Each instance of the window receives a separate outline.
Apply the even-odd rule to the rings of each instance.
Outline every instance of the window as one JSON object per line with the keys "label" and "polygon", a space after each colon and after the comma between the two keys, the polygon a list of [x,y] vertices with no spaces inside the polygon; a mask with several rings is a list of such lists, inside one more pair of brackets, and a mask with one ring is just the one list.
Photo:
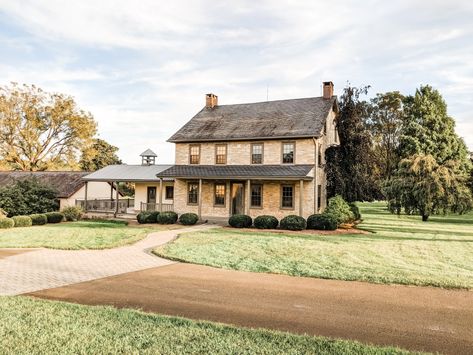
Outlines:
{"label": "window", "polygon": [[284,208],[293,208],[294,206],[294,186],[292,185],[282,185],[281,190],[281,207]]}
{"label": "window", "polygon": [[294,163],[294,159],[295,143],[291,143],[283,143],[282,148],[282,163]]}
{"label": "window", "polygon": [[200,145],[190,145],[189,150],[189,160],[190,164],[199,164],[200,162]]}
{"label": "window", "polygon": [[173,199],[174,191],[174,187],[172,186],[166,186],[165,189],[165,199],[171,200]]}
{"label": "window", "polygon": [[317,187],[317,206],[318,210],[317,213],[320,210],[321,206],[321,199],[322,187],[323,186],[319,185]]}
{"label": "window", "polygon": [[188,183],[188,204],[197,204],[198,202],[199,185],[200,184],[192,182],[194,183]]}
{"label": "window", "polygon": [[323,146],[319,145],[318,150],[318,166],[321,167],[323,166],[323,160],[322,147]]}
{"label": "window", "polygon": [[217,144],[215,150],[216,148],[216,164],[226,164],[227,156],[227,145],[223,144]]}
{"label": "window", "polygon": [[259,184],[251,184],[251,207],[262,207],[262,192],[263,186]]}
{"label": "window", "polygon": [[255,144],[252,144],[251,147],[251,163],[254,164],[262,164],[263,162],[263,144],[259,143]]}
{"label": "window", "polygon": [[337,126],[335,121],[333,122],[334,128],[334,142],[337,143],[338,143],[338,131]]}
{"label": "window", "polygon": [[224,206],[225,204],[225,195],[226,185],[223,183],[216,183],[215,186],[214,201],[214,205],[219,206]]}

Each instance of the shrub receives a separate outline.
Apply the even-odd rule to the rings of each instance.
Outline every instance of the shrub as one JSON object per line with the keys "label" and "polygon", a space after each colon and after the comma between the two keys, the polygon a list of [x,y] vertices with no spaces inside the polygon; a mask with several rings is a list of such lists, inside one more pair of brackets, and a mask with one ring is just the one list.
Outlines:
{"label": "shrub", "polygon": [[183,213],[179,218],[179,222],[184,225],[192,225],[196,224],[199,218],[197,214],[193,213]]}
{"label": "shrub", "polygon": [[308,217],[307,222],[307,229],[324,230],[336,230],[338,226],[338,223],[337,219],[334,215],[327,213],[324,213],[320,214],[314,214]]}
{"label": "shrub", "polygon": [[228,223],[231,227],[238,228],[247,228],[251,227],[252,223],[252,219],[250,216],[242,214],[238,214],[231,216],[228,221]]}
{"label": "shrub", "polygon": [[277,218],[273,216],[269,215],[263,215],[256,217],[254,220],[254,225],[256,228],[263,229],[274,229],[278,227],[279,222]]}
{"label": "shrub", "polygon": [[12,218],[4,217],[5,218],[0,218],[0,229],[5,229],[14,227],[15,223],[13,219]]}
{"label": "shrub", "polygon": [[137,215],[137,219],[138,223],[142,224],[157,223],[157,217],[159,216],[159,212],[157,211],[142,211]]}
{"label": "shrub", "polygon": [[355,217],[349,205],[341,196],[338,195],[329,199],[328,205],[324,212],[332,215],[336,217],[338,225],[345,223],[353,221]]}
{"label": "shrub", "polygon": [[178,217],[177,213],[176,213],[172,211],[166,211],[164,212],[163,212],[158,215],[157,222],[160,224],[173,224],[177,222]]}
{"label": "shrub", "polygon": [[349,203],[350,208],[354,216],[354,220],[359,221],[357,220],[361,220],[361,214],[358,206],[353,202],[354,203]]}
{"label": "shrub", "polygon": [[47,212],[49,213],[45,213],[47,220],[48,223],[59,223],[63,221],[64,219],[64,214],[63,214],[60,212]]}
{"label": "shrub", "polygon": [[32,221],[32,225],[44,225],[48,222],[47,217],[45,214],[33,214],[28,217],[30,217]]}
{"label": "shrub", "polygon": [[14,226],[17,227],[27,227],[32,226],[32,219],[28,216],[14,216],[12,218],[14,222]]}
{"label": "shrub", "polygon": [[306,228],[306,221],[303,217],[295,215],[289,215],[285,217],[280,221],[280,227],[281,229],[298,231],[298,230],[302,230]]}
{"label": "shrub", "polygon": [[64,214],[66,221],[77,221],[81,219],[83,214],[82,208],[74,206],[70,206],[63,209],[61,212]]}

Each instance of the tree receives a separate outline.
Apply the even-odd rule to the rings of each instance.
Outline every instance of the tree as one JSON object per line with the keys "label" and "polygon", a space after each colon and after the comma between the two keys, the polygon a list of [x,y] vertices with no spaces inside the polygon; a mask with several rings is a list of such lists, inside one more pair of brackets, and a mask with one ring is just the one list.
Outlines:
{"label": "tree", "polygon": [[400,154],[401,158],[407,158],[415,154],[432,155],[438,164],[442,165],[448,161],[457,161],[461,169],[466,172],[470,170],[472,164],[468,161],[467,150],[465,143],[455,132],[455,121],[447,113],[447,106],[441,95],[438,91],[427,85],[417,89],[415,95],[406,97],[405,101],[405,120],[401,131],[400,142]]}
{"label": "tree", "polygon": [[96,131],[96,125],[91,114],[79,109],[71,96],[55,93],[47,93],[35,86],[19,86],[14,83],[10,86],[0,87],[0,160],[11,169],[32,171],[63,168],[76,168],[79,154],[84,146],[88,146]]}
{"label": "tree", "polygon": [[17,180],[16,182],[10,185],[0,188],[0,209],[3,209],[9,217],[17,215],[27,215],[35,213],[43,213],[58,210],[59,206],[56,197],[57,194],[55,190],[49,186],[41,183],[35,178]]}
{"label": "tree", "polygon": [[371,100],[370,116],[368,126],[373,138],[374,148],[374,152],[381,174],[381,179],[389,179],[399,163],[399,140],[404,116],[403,105],[404,96],[397,91],[375,95],[377,96]]}
{"label": "tree", "polygon": [[339,102],[339,112],[336,122],[340,140],[340,146],[327,149],[326,154],[327,191],[329,197],[340,195],[348,202],[368,200],[372,200],[380,196],[380,191],[377,184],[378,173],[373,159],[371,138],[366,123],[369,113],[369,104],[359,98],[367,93],[369,87],[356,88],[348,86],[344,90]]}
{"label": "tree", "polygon": [[472,209],[473,205],[472,193],[466,185],[466,178],[457,161],[449,161],[441,165],[437,163],[436,159],[431,155],[416,154],[409,158],[404,159],[400,162],[399,167],[394,176],[386,183],[384,191],[388,199],[388,207],[392,213],[400,213],[403,208],[407,214],[420,214],[423,221],[427,221],[430,215],[436,214],[453,212],[458,213],[464,213]]}
{"label": "tree", "polygon": [[80,166],[82,170],[87,171],[95,171],[100,169],[106,166],[116,164],[122,164],[122,162],[117,155],[118,148],[108,143],[104,140],[95,137],[91,146],[83,150],[80,162]]}

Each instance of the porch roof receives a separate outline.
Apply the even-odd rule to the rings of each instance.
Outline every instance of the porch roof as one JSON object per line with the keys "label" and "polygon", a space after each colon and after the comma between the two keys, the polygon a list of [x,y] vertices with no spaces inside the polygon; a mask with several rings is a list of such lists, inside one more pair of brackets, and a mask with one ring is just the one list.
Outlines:
{"label": "porch roof", "polygon": [[[157,182],[158,180],[156,174],[168,169],[172,166],[170,165],[124,165],[110,165],[94,172],[83,177],[83,180],[88,181],[102,181],[135,182]],[[172,181],[173,180],[168,178],[164,180]]]}
{"label": "porch roof", "polygon": [[314,166],[312,165],[174,165],[167,169],[162,171],[156,175],[159,178],[213,179],[243,179],[288,180],[312,180],[312,177],[308,175]]}

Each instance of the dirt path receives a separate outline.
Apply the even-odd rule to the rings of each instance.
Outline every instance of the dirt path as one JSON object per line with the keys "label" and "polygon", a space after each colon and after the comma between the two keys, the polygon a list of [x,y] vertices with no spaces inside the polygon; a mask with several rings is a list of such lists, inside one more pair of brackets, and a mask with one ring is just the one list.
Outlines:
{"label": "dirt path", "polygon": [[195,265],[178,263],[172,265],[135,272],[93,281],[32,293],[33,296],[95,305],[106,304],[118,307],[137,308],[152,312],[221,322],[250,327],[261,327],[308,334],[353,339],[368,343],[398,346],[409,349],[455,354],[473,354],[473,292],[443,290],[434,288],[378,285],[366,283],[326,280],[234,271]]}

